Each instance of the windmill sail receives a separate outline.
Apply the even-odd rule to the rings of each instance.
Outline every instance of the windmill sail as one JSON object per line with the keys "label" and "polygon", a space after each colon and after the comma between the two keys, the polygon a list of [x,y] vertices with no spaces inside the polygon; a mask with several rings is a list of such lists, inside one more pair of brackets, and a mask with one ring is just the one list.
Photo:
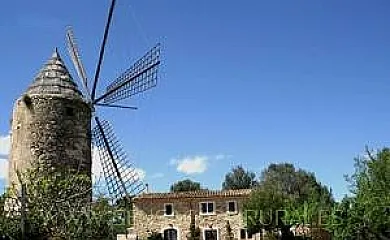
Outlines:
{"label": "windmill sail", "polygon": [[[137,109],[136,107],[120,105],[115,103],[119,101],[147,90],[157,85],[157,73],[160,63],[160,43],[155,46],[107,87],[105,92],[99,96],[97,94],[98,84],[104,58],[107,43],[113,19],[113,15],[117,0],[111,0],[105,27],[95,71],[92,81],[88,84],[87,74],[83,66],[72,29],[67,30],[66,36],[69,53],[71,57],[88,98],[87,100],[92,111],[97,107],[105,107],[127,109]],[[116,200],[126,197],[126,199],[143,191],[145,187],[141,180],[140,175],[130,162],[115,136],[111,125],[106,121],[101,121],[95,116],[96,125],[92,130],[92,142],[98,150],[98,155],[100,159],[109,194]]]}
{"label": "windmill sail", "polygon": [[126,196],[133,196],[142,192],[145,188],[145,186],[141,180],[140,174],[136,170],[129,161],[113,131],[112,127],[108,121],[101,121],[97,118],[95,118],[97,124],[92,133],[93,135],[93,143],[97,148],[107,186],[110,194],[116,201]]}
{"label": "windmill sail", "polygon": [[103,62],[104,55],[105,51],[105,47],[107,42],[109,31],[111,25],[114,9],[116,4],[116,0],[112,0],[110,6],[106,24],[105,28],[102,42],[99,54],[99,58],[96,69],[94,79],[92,88],[91,93],[91,99],[94,100],[95,100],[96,89],[100,74],[102,62]]}
{"label": "windmill sail", "polygon": [[160,62],[160,44],[158,44],[154,47],[141,58],[127,70],[122,74],[111,84],[107,88],[105,93],[94,101],[96,103],[104,99],[104,103],[111,104],[145,91],[156,86],[157,84],[157,75],[158,69]]}
{"label": "windmill sail", "polygon": [[88,86],[88,84],[86,72],[81,60],[77,45],[72,28],[70,26],[67,30],[66,35],[66,39],[68,51],[71,57],[73,63],[76,69],[78,75],[84,87],[86,92],[89,93]]}

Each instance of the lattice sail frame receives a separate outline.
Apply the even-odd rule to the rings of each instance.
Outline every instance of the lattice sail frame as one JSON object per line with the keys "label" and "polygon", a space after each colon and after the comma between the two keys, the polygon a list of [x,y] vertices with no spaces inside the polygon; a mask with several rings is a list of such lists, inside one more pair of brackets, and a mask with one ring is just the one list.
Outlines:
{"label": "lattice sail frame", "polygon": [[76,41],[73,30],[70,26],[67,28],[66,35],[66,40],[68,52],[70,56],[75,67],[77,73],[84,87],[87,94],[89,95],[88,82],[86,71],[83,64],[81,60],[81,58]]}
{"label": "lattice sail frame", "polygon": [[[133,167],[115,135],[112,126],[108,121],[102,120],[101,122],[97,122],[97,126],[95,126],[92,132],[93,139],[93,143],[98,150],[99,159],[100,159],[109,194],[116,200],[120,199],[127,196],[134,196],[139,194],[144,191],[146,187],[142,181],[136,169]],[[101,129],[99,126],[100,123]]]}
{"label": "lattice sail frame", "polygon": [[[75,67],[80,80],[84,87],[86,98],[94,112],[96,106],[132,109],[138,109],[135,107],[118,105],[114,103],[150,89],[157,85],[157,74],[160,63],[160,43],[155,46],[107,87],[105,93],[96,98],[96,93],[107,41],[115,7],[117,0],[111,0],[103,37],[99,53],[99,56],[91,87],[89,87],[86,71],[82,63],[76,40],[72,29],[68,29],[66,37],[69,54]],[[137,173],[130,163],[115,137],[111,126],[107,121],[103,121],[102,124],[98,124],[92,131],[92,142],[98,149],[98,154],[103,167],[103,171],[109,193],[112,197],[117,198],[125,196],[130,197],[143,191],[145,187]],[[98,118],[94,118],[98,123]]]}
{"label": "lattice sail frame", "polygon": [[158,69],[160,62],[160,55],[161,51],[160,48],[161,44],[157,44],[141,58],[136,62],[127,70],[122,74],[112,83],[106,88],[106,92],[99,98],[95,101],[97,102],[103,99],[104,103],[111,104],[130,97],[137,94],[145,91],[156,86],[157,84],[157,76]]}

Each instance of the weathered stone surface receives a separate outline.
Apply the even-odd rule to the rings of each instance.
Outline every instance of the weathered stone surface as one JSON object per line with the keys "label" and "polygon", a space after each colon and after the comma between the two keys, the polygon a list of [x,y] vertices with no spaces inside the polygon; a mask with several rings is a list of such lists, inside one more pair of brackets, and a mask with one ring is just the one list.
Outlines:
{"label": "weathered stone surface", "polygon": [[38,164],[44,169],[53,170],[67,168],[79,169],[87,173],[91,174],[91,157],[90,130],[91,108],[84,100],[59,56],[56,51],[52,57],[44,67],[26,93],[16,101],[14,108],[12,122],[11,149],[10,155],[9,178],[10,183],[18,183],[16,176],[17,169],[23,172],[33,164]]}
{"label": "weathered stone surface", "polygon": [[[140,239],[145,239],[150,231],[162,233],[166,229],[173,228],[178,230],[178,240],[186,240],[189,233],[191,217],[191,210],[195,215],[195,220],[196,226],[200,228],[201,232],[201,239],[203,239],[204,230],[212,228],[218,231],[219,240],[225,239],[226,233],[226,221],[229,221],[235,239],[240,239],[240,229],[244,228],[242,208],[244,200],[248,197],[250,191],[247,190],[230,191],[228,195],[224,192],[213,192],[210,194],[199,193],[178,195],[166,193],[162,195],[154,194],[147,194],[136,198],[133,203],[134,217],[134,232]],[[215,214],[209,215],[204,215],[200,214],[200,202],[215,202]],[[167,203],[173,204],[174,216],[164,216],[164,204]],[[237,213],[232,213],[227,212],[227,203],[234,200],[237,204]]]}
{"label": "weathered stone surface", "polygon": [[30,95],[60,95],[67,98],[78,99],[82,98],[81,92],[77,88],[77,86],[74,82],[66,67],[58,54],[56,49],[52,56],[40,71],[33,82],[29,87],[26,94]]}

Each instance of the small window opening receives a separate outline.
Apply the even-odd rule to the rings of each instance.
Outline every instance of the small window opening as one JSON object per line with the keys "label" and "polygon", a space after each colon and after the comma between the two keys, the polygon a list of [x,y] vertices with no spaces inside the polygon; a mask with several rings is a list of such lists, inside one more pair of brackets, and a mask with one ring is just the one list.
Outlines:
{"label": "small window opening", "polygon": [[74,109],[70,107],[66,107],[66,115],[70,117],[73,117],[75,115],[74,110]]}
{"label": "small window opening", "polygon": [[23,96],[23,101],[29,109],[30,108],[32,107],[32,100],[30,96],[26,95]]}
{"label": "small window opening", "polygon": [[174,212],[173,211],[173,204],[165,204],[165,211],[164,215],[167,216],[173,216]]}
{"label": "small window opening", "polygon": [[229,201],[228,204],[228,212],[233,213],[235,213],[237,211],[236,206],[236,202],[234,201]]}

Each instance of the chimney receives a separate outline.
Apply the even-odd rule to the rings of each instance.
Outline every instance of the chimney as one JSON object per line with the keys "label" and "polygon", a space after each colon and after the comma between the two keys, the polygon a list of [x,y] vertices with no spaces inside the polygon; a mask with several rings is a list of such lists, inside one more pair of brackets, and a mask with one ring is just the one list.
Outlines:
{"label": "chimney", "polygon": [[145,185],[146,188],[145,189],[146,193],[150,193],[149,190],[149,184],[147,182]]}

